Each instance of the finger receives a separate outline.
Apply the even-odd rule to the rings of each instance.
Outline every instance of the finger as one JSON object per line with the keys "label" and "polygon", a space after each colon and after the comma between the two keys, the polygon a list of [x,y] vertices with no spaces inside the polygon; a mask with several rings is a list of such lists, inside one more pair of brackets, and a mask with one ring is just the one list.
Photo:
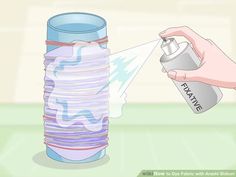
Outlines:
{"label": "finger", "polygon": [[201,76],[200,78],[199,70],[193,70],[189,71],[183,70],[173,70],[168,72],[168,77],[177,81],[201,81]]}
{"label": "finger", "polygon": [[204,53],[206,47],[209,43],[209,41],[205,39],[191,29],[185,26],[181,26],[183,27],[176,27],[170,28],[160,33],[160,36],[163,38],[174,36],[182,36],[186,38],[192,45],[193,49],[199,57],[201,60],[202,58],[203,60],[205,51]]}
{"label": "finger", "polygon": [[198,41],[205,40],[205,39],[188,27],[184,26],[180,26],[182,27],[177,27],[169,28],[166,30],[160,33],[160,36],[164,38],[174,36],[182,36],[186,38],[188,40],[193,44],[195,44],[197,40]]}

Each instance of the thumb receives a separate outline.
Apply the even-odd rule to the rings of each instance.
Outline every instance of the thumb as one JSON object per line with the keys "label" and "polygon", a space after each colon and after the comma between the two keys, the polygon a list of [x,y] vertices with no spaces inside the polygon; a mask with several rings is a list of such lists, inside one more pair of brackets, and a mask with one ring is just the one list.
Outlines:
{"label": "thumb", "polygon": [[172,70],[168,72],[168,77],[177,81],[201,81],[201,76],[200,78],[199,70]]}

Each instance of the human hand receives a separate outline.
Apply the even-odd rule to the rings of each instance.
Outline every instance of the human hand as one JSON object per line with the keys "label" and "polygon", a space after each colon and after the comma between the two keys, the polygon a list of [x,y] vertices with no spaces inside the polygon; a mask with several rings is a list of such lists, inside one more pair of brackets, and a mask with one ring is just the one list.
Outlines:
{"label": "human hand", "polygon": [[229,58],[216,44],[209,39],[205,39],[195,32],[189,28],[185,26],[181,27],[176,27],[170,28],[160,33],[160,36],[163,38],[174,36],[182,36],[186,38],[192,45],[193,49],[198,56],[201,61],[201,65],[198,69],[189,71],[181,70],[173,70],[168,72],[168,77],[175,80],[180,81],[196,81],[205,83],[221,87],[230,88],[236,88],[236,63]]}

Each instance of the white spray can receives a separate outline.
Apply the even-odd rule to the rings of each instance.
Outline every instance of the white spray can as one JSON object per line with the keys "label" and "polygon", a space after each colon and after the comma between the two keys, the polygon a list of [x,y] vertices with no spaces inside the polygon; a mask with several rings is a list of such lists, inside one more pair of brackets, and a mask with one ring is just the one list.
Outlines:
{"label": "white spray can", "polygon": [[[173,80],[174,83],[186,101],[193,111],[195,113],[201,113],[206,111],[211,108],[219,102],[223,96],[222,93],[218,87],[210,85],[200,82],[181,82]],[[163,40],[161,47],[164,52],[160,59],[161,64],[167,72],[171,70],[194,70],[199,68],[201,63],[199,59],[188,42],[177,43],[174,38],[170,38]]]}

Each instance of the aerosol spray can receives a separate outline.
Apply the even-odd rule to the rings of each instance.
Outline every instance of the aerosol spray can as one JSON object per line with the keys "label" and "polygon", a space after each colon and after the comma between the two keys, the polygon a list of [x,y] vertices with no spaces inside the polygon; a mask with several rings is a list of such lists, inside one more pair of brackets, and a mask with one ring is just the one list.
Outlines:
{"label": "aerosol spray can", "polygon": [[[167,72],[171,70],[194,70],[199,68],[201,63],[199,59],[188,42],[177,43],[174,38],[168,38],[163,40],[161,47],[164,52],[160,59],[161,64]],[[211,108],[219,102],[223,96],[222,93],[218,87],[210,85],[200,82],[181,82],[173,80],[174,83],[186,101],[193,111],[195,113],[201,113],[206,111]]]}

